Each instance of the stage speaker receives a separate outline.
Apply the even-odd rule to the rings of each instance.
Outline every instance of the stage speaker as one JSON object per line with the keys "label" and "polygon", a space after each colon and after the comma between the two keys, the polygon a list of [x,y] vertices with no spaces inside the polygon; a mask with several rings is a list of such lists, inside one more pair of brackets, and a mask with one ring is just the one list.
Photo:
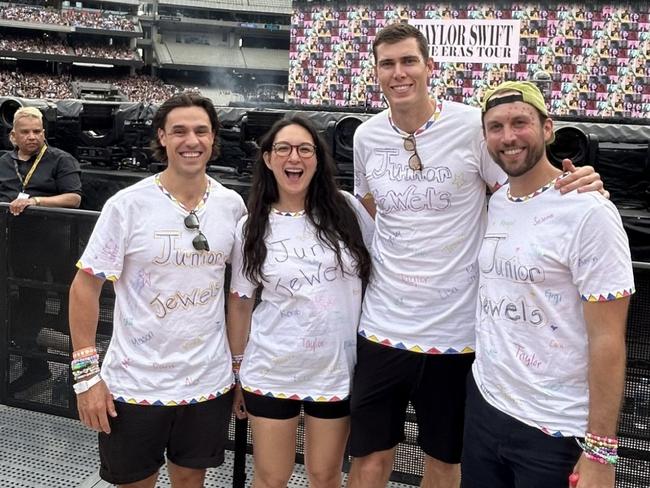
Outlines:
{"label": "stage speaker", "polygon": [[571,126],[559,127],[555,132],[555,141],[547,147],[547,155],[551,163],[558,168],[562,168],[562,159],[571,159],[575,166],[589,165],[595,166],[598,153],[598,138],[593,134],[587,133],[579,128]]}
{"label": "stage speaker", "polygon": [[619,208],[623,225],[628,237],[632,259],[633,261],[650,263],[650,212],[645,210],[631,210]]}
{"label": "stage speaker", "polygon": [[353,142],[354,134],[359,126],[363,123],[364,119],[356,116],[344,116],[338,120],[329,122],[327,129],[327,139],[330,144],[333,156],[338,165],[352,163],[353,159]]}
{"label": "stage speaker", "polygon": [[611,200],[619,209],[640,210],[648,210],[650,202],[650,139],[640,143],[626,142],[600,142],[599,147],[596,169],[600,174],[606,188],[610,193]]}
{"label": "stage speaker", "polygon": [[119,104],[107,102],[101,102],[99,103],[83,103],[83,109],[80,115],[80,140],[83,145],[93,147],[107,147],[121,140],[122,128],[116,121],[115,113],[119,110]]}
{"label": "stage speaker", "polygon": [[249,111],[242,117],[241,124],[241,142],[255,141],[255,143],[259,143],[260,138],[268,131],[275,122],[283,118],[286,112],[262,111]]}

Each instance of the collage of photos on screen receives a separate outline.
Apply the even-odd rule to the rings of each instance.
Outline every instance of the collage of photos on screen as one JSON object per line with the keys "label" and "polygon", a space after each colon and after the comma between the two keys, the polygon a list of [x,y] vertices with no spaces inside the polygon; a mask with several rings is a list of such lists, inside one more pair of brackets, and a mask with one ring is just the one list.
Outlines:
{"label": "collage of photos on screen", "polygon": [[625,7],[600,6],[590,10],[570,3],[565,5],[481,4],[385,4],[384,9],[339,3],[331,3],[325,6],[305,4],[295,6],[292,18],[289,88],[289,97],[293,103],[381,107],[384,102],[374,76],[374,60],[372,54],[372,42],[378,30],[391,23],[413,19],[519,19],[521,26],[519,63],[515,65],[484,63],[436,63],[431,89],[434,96],[476,105],[485,89],[506,80],[527,80],[540,71],[548,73],[552,81],[549,102],[552,113],[558,115],[650,117],[650,8],[647,3],[639,4],[642,11],[633,11]]}

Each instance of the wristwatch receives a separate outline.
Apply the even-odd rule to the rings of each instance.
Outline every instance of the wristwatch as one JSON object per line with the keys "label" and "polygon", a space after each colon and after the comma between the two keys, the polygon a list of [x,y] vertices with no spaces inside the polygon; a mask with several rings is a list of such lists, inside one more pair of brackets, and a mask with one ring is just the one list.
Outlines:
{"label": "wristwatch", "polygon": [[100,374],[98,374],[87,380],[78,382],[73,385],[74,390],[77,395],[83,393],[87,391],[98,383],[102,380]]}
{"label": "wristwatch", "polygon": [[35,196],[36,197],[32,197],[34,201],[36,206],[40,206],[41,205],[41,201],[39,197]]}

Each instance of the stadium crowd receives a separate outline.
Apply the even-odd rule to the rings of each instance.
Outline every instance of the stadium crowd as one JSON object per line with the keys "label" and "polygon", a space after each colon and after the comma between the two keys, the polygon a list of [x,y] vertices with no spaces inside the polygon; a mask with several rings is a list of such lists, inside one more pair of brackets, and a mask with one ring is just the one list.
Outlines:
{"label": "stadium crowd", "polygon": [[129,17],[101,11],[80,10],[74,9],[57,10],[32,6],[0,6],[0,19],[5,20],[24,22],[61,25],[94,29],[125,31],[136,31],[136,24]]}
{"label": "stadium crowd", "polygon": [[166,84],[161,80],[149,76],[141,75],[130,76],[121,78],[93,77],[83,77],[64,75],[54,75],[16,72],[10,71],[0,71],[0,84],[3,88],[3,95],[8,96],[15,96],[25,98],[36,98],[63,99],[72,97],[71,81],[111,83],[127,96],[129,101],[160,103],[180,90],[175,86]]}
{"label": "stadium crowd", "polygon": [[22,52],[29,53],[38,53],[64,55],[69,54],[67,47],[59,40],[45,37],[27,36],[16,36],[3,34],[0,38],[0,51],[10,51],[14,53]]}
{"label": "stadium crowd", "polygon": [[131,60],[137,60],[138,57],[134,51],[126,47],[118,46],[110,46],[88,43],[80,44],[72,46],[75,56],[110,59]]}
{"label": "stadium crowd", "polygon": [[31,53],[65,55],[109,59],[136,60],[138,58],[135,52],[127,47],[114,45],[112,46],[85,42],[81,43],[74,41],[69,42],[47,36],[26,36],[2,35],[0,38],[0,51],[9,51],[13,53],[20,53],[18,52]]}
{"label": "stadium crowd", "polygon": [[3,95],[8,96],[15,96],[23,98],[39,98],[62,99],[71,97],[70,77],[62,75],[57,76],[46,74],[24,73],[9,71],[0,71],[0,84],[2,88]]}

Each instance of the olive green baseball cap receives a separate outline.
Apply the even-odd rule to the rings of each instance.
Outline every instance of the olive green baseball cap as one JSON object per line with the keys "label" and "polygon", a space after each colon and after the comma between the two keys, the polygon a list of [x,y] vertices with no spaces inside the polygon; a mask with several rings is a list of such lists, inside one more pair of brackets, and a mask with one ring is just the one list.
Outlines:
{"label": "olive green baseball cap", "polygon": [[[526,81],[506,81],[493,88],[487,90],[481,103],[482,112],[484,113],[494,106],[505,103],[511,103],[517,101],[521,101],[529,104],[536,108],[539,112],[548,117],[548,113],[543,95],[539,89],[534,83]],[[519,93],[501,97],[491,98],[497,93],[507,91],[515,91]]]}
{"label": "olive green baseball cap", "polygon": [[[482,113],[484,114],[491,108],[500,104],[511,103],[519,101],[529,104],[538,110],[545,117],[549,116],[543,95],[538,86],[531,82],[525,81],[506,81],[493,88],[487,90],[481,102]],[[497,94],[503,92],[518,92],[503,96],[493,97]],[[547,145],[553,143],[555,138],[554,132],[546,143]]]}

